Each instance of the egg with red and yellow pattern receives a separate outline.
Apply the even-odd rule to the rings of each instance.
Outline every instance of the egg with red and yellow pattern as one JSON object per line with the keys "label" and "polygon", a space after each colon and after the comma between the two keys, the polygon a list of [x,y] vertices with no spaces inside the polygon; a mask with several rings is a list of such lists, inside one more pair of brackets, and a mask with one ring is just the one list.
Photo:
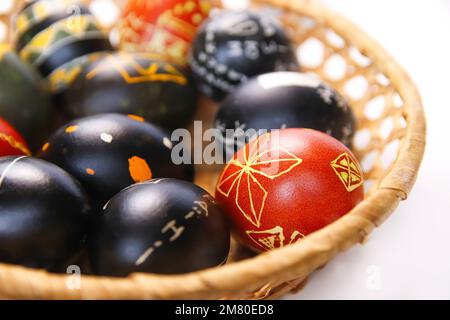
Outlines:
{"label": "egg with red and yellow pattern", "polygon": [[123,17],[119,25],[119,29],[121,42],[121,49],[132,52],[141,51],[149,52],[160,55],[173,62],[183,65],[187,65],[187,58],[191,45],[193,39],[197,31],[197,29],[208,16],[211,9],[211,3],[206,0],[175,0],[153,1],[129,0],[124,10]]}
{"label": "egg with red and yellow pattern", "polygon": [[352,152],[339,141],[321,132],[309,129],[285,129],[273,131],[257,138],[238,151],[223,171],[216,188],[216,198],[222,205],[232,223],[235,233],[242,243],[258,251],[264,251],[286,246],[300,240],[305,236],[328,225],[346,214],[364,198],[363,177],[361,168]]}
{"label": "egg with red and yellow pattern", "polygon": [[175,178],[189,181],[193,179],[193,167],[189,164],[175,165],[171,158],[172,143],[167,132],[147,122],[140,117],[134,115],[102,114],[94,116],[78,119],[65,125],[52,135],[39,154],[41,158],[54,163],[64,169],[78,179],[85,189],[93,204],[94,208],[99,209],[113,196],[126,187],[135,183],[142,182],[155,178]]}
{"label": "egg with red and yellow pattern", "polygon": [[0,119],[0,157],[6,156],[21,155],[31,155],[31,153],[26,142],[22,137],[8,122],[1,118]]}

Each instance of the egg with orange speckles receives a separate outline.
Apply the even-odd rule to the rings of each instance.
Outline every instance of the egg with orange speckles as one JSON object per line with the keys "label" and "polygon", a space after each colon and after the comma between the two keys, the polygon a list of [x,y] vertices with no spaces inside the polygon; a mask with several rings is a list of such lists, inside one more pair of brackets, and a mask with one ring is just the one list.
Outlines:
{"label": "egg with orange speckles", "polygon": [[156,126],[144,121],[141,117],[133,115],[102,114],[75,120],[65,125],[55,132],[43,146],[39,156],[44,159],[52,162],[66,170],[81,182],[90,197],[93,207],[99,209],[113,196],[126,187],[135,183],[142,182],[155,178],[175,178],[183,180],[192,181],[194,173],[193,165],[189,164],[175,165],[171,159],[172,145],[168,133]]}

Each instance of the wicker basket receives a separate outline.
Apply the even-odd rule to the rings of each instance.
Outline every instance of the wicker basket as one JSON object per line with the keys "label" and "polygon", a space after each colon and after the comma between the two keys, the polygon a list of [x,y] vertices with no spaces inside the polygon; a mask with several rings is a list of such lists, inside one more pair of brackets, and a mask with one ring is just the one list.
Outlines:
{"label": "wicker basket", "polygon": [[[423,156],[425,144],[425,121],[420,97],[417,89],[403,69],[376,43],[346,19],[313,2],[302,0],[258,0],[251,3],[279,16],[299,48],[299,56],[304,56],[303,67],[308,71],[318,74],[347,98],[359,120],[359,129],[355,139],[356,154],[362,162],[366,181],[366,199],[347,215],[331,225],[307,237],[299,243],[217,268],[185,275],[165,276],[138,274],[122,279],[88,276],[82,276],[80,289],[69,289],[70,276],[49,274],[45,272],[16,266],[0,264],[0,298],[51,299],[256,299],[275,298],[300,289],[311,272],[324,265],[337,254],[358,243],[364,243],[373,229],[381,224],[408,195],[414,183]],[[213,190],[216,174],[201,167],[196,181],[209,190]],[[200,112],[202,119],[210,119],[214,109],[204,103]],[[2,13],[1,19],[7,28],[11,12]],[[238,246],[233,253],[233,261],[243,258]],[[10,10],[18,7],[21,1],[14,1],[16,6]],[[314,53],[308,58],[307,50]]]}

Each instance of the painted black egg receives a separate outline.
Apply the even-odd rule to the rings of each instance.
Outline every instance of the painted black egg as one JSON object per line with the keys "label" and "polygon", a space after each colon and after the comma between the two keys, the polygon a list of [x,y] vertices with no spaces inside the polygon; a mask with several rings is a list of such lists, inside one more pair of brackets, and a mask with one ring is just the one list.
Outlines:
{"label": "painted black egg", "polygon": [[39,159],[24,157],[2,157],[0,163],[0,262],[24,265],[30,267],[52,270],[61,268],[78,252],[85,241],[87,232],[86,227],[86,219],[90,217],[90,206],[80,184],[71,176],[63,170],[55,165]]}
{"label": "painted black egg", "polygon": [[261,74],[275,71],[298,70],[298,64],[290,40],[278,22],[270,16],[248,11],[222,11],[215,14],[203,24],[194,41],[190,61],[190,65],[197,80],[199,89],[205,94],[215,100],[220,100],[238,85],[246,81],[251,77]]}
{"label": "painted black egg", "polygon": [[75,14],[81,15],[84,14],[90,14],[89,9],[73,0],[64,0],[60,1],[48,0],[40,0],[31,2],[24,6],[13,20],[13,27],[15,38],[15,46],[17,51],[19,51],[25,47],[38,33],[48,28],[53,24],[59,21],[71,17]]}
{"label": "painted black egg", "polygon": [[101,275],[118,276],[125,276],[131,273],[138,272],[169,274],[185,273],[219,265],[226,262],[230,244],[230,235],[227,222],[220,208],[213,198],[204,190],[190,183],[174,179],[161,179],[134,185],[122,191],[109,202],[97,221],[96,231],[90,239],[90,255],[94,272]]}
{"label": "painted black egg", "polygon": [[66,124],[50,137],[49,141],[43,146],[40,157],[52,162],[66,170],[81,182],[90,197],[95,208],[100,208],[113,196],[124,188],[132,184],[156,178],[168,177],[186,180],[193,180],[193,166],[187,164],[176,165],[172,162],[171,155],[172,144],[167,133],[159,128],[134,115],[103,114],[79,119]]}
{"label": "painted black egg", "polygon": [[107,36],[103,31],[100,24],[88,8],[78,3],[80,1],[70,0],[57,1],[51,0],[40,0],[31,3],[24,7],[18,14],[14,22],[15,46],[20,55],[21,59],[31,64],[38,69],[43,76],[59,83],[51,87],[57,88],[56,94],[65,89],[76,76],[76,70],[70,67],[73,61],[94,53],[114,50]]}
{"label": "painted black egg", "polygon": [[156,60],[149,54],[143,54],[119,52],[107,55],[91,63],[84,69],[64,96],[61,105],[68,115],[73,118],[102,113],[136,114],[153,123],[168,129],[173,129],[185,126],[192,119],[196,109],[196,90],[187,72],[170,63]]}
{"label": "painted black egg", "polygon": [[[334,90],[314,76],[295,72],[276,72],[261,75],[242,85],[223,101],[216,116],[215,126],[222,131],[227,154],[231,155],[256,134],[266,130],[285,128],[308,128],[318,130],[329,134],[350,147],[356,124],[354,114],[342,97]],[[227,129],[231,129],[227,134]]]}
{"label": "painted black egg", "polygon": [[29,143],[32,149],[42,144],[43,140],[49,135],[48,129],[51,122],[53,112],[50,94],[45,82],[35,70],[27,64],[21,61],[18,56],[7,48],[0,47],[0,117],[5,119],[19,131]]}

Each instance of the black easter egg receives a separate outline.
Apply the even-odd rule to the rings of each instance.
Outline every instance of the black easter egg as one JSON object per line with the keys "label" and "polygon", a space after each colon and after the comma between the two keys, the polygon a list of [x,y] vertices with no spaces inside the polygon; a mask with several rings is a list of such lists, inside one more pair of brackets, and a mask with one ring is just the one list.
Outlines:
{"label": "black easter egg", "polygon": [[238,88],[223,101],[216,116],[215,125],[222,133],[225,149],[228,156],[232,155],[253,137],[269,130],[285,128],[308,128],[318,130],[327,133],[350,147],[356,127],[356,122],[354,114],[342,97],[334,90],[314,76],[295,72],[276,72],[258,76]]}
{"label": "black easter egg", "polygon": [[6,120],[17,129],[22,136],[29,142],[31,148],[34,149],[41,144],[48,134],[48,130],[53,114],[51,98],[48,88],[45,82],[33,68],[20,60],[16,53],[4,46],[0,46],[0,117]]}
{"label": "black easter egg", "polygon": [[120,53],[109,54],[89,64],[80,74],[62,99],[61,106],[69,117],[75,118],[103,113],[110,113],[133,114],[138,115],[153,123],[168,129],[173,129],[185,126],[192,119],[196,109],[197,100],[195,87],[187,72],[168,62],[155,60],[151,54],[145,54],[118,52]]}
{"label": "black easter egg", "polygon": [[168,177],[189,180],[193,180],[193,166],[188,164],[176,165],[172,162],[171,155],[172,144],[167,133],[159,128],[134,115],[103,114],[79,119],[66,124],[51,136],[47,143],[43,146],[40,157],[56,164],[66,170],[81,182],[96,209],[100,208],[113,196],[124,188],[132,184],[156,178]]}
{"label": "black easter egg", "polygon": [[23,156],[21,157],[4,157],[0,159],[0,262],[24,265],[29,267],[53,270],[63,267],[74,255],[78,253],[84,243],[87,234],[86,221],[90,216],[90,207],[86,196],[79,183],[71,176],[59,167],[43,160]]}
{"label": "black easter egg", "polygon": [[109,202],[97,221],[96,231],[90,239],[89,249],[94,272],[99,275],[124,276],[136,272],[171,274],[185,273],[216,266],[226,262],[229,251],[230,241],[230,234],[227,222],[220,208],[213,198],[204,190],[190,183],[173,179],[161,179],[134,185],[122,191]]}
{"label": "black easter egg", "polygon": [[215,100],[221,100],[238,85],[257,75],[275,71],[298,70],[299,66],[290,40],[278,22],[266,15],[248,11],[230,11],[226,10],[212,15],[210,19],[205,22],[199,31],[194,41],[190,61],[190,65],[197,80],[199,89],[205,94]]}

